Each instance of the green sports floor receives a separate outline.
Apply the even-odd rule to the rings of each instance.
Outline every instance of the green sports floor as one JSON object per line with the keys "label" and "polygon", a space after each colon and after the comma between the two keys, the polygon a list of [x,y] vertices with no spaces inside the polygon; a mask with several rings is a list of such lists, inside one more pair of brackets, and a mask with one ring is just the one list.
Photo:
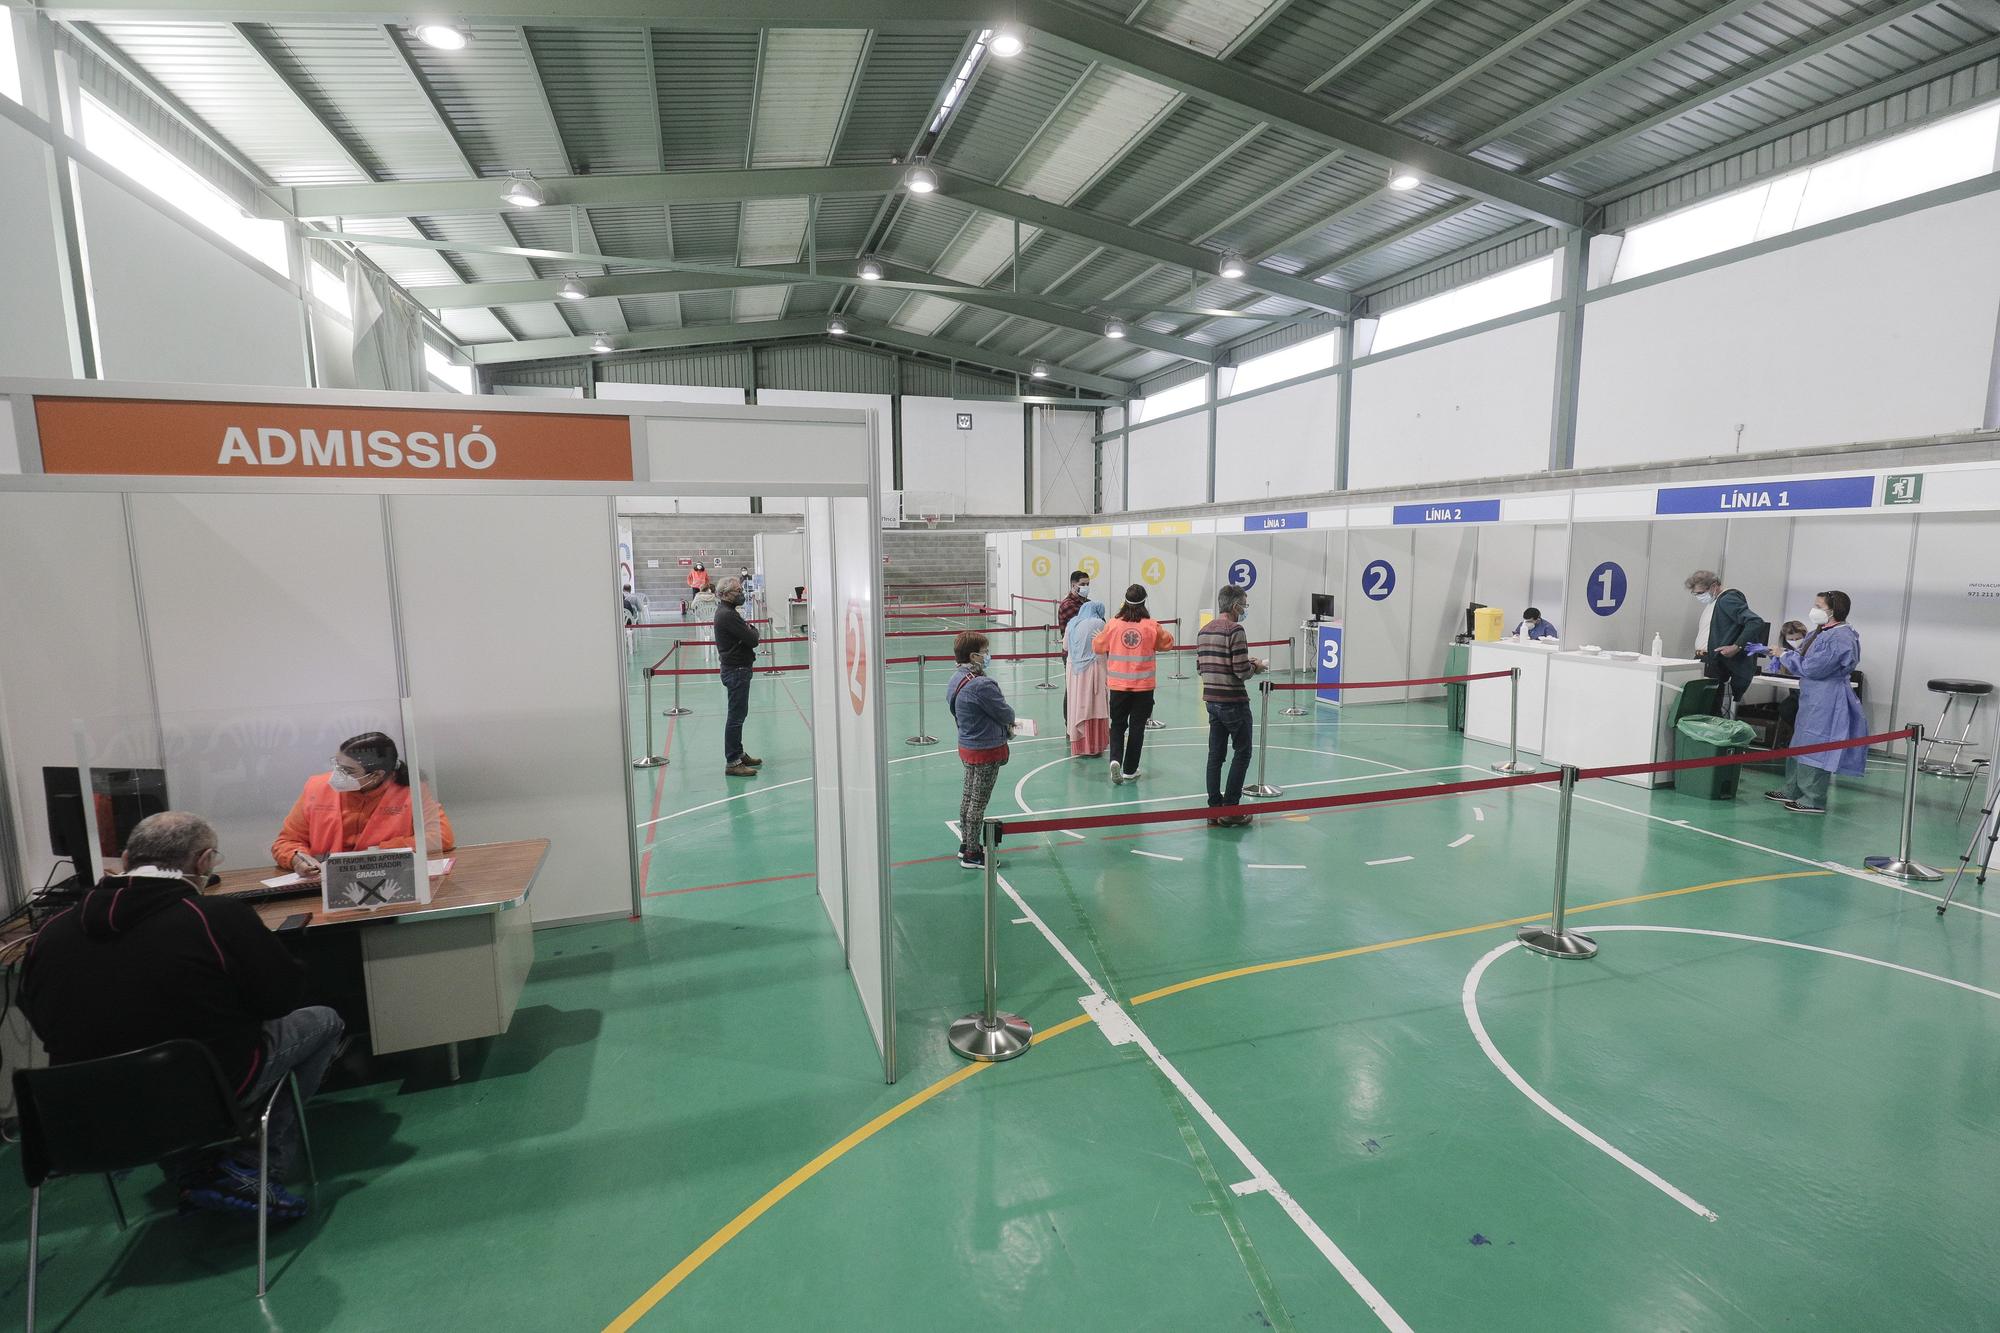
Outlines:
{"label": "green sports floor", "polygon": [[[639,920],[544,931],[513,1031],[469,1055],[456,1085],[434,1055],[350,1061],[311,1110],[323,1178],[317,1215],[275,1236],[273,1292],[255,1301],[253,1228],[229,1218],[179,1218],[151,1172],[127,1185],[149,1215],[120,1235],[99,1183],[59,1181],[45,1204],[43,1327],[71,1330],[658,1329],[2000,1329],[2000,886],[1940,920],[1928,895],[1853,869],[1893,845],[1904,779],[1894,763],[1836,785],[1833,814],[1812,820],[1757,798],[1773,781],[1752,769],[1733,804],[1599,781],[1578,790],[1571,863],[1572,924],[1598,936],[1596,960],[1559,963],[1513,948],[1514,926],[1548,910],[1558,802],[1541,787],[1262,819],[1245,831],[1173,824],[1010,839],[1002,858],[1001,997],[1038,1027],[1036,1049],[1004,1066],[965,1065],[944,1046],[943,1027],[979,997],[979,877],[954,862],[960,766],[935,706],[936,747],[915,749],[915,669],[889,669],[899,1083],[887,1087],[811,877],[808,695],[803,675],[758,678],[746,739],[768,765],[757,780],[722,776],[719,687],[692,677],[667,767],[633,773],[647,892]],[[1101,763],[1065,759],[1058,700],[1035,661],[998,668],[1010,698],[1044,733],[1015,747],[993,813],[1194,804],[1207,744],[1194,681],[1167,680],[1138,785],[1112,788]],[[1296,796],[1462,781],[1504,756],[1447,730],[1439,703],[1330,707],[1274,722],[1270,778]],[[1932,865],[1955,866],[1977,812],[1958,823],[1963,784],[1922,779],[1915,850]],[[25,1190],[0,1204],[0,1319],[18,1320],[25,1254]]]}

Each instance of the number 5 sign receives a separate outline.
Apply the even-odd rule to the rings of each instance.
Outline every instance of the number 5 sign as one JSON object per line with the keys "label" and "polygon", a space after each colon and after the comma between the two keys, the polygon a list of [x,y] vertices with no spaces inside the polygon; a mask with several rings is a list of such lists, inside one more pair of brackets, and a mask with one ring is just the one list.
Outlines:
{"label": "number 5 sign", "polygon": [[1325,688],[1340,683],[1342,667],[1343,627],[1342,622],[1324,622],[1317,627],[1316,684],[1320,687],[1314,692],[1317,698],[1330,702],[1339,702],[1339,691]]}

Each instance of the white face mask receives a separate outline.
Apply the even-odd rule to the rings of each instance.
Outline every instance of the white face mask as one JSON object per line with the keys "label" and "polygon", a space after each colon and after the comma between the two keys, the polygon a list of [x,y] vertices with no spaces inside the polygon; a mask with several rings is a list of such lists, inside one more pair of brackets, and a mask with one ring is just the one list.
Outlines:
{"label": "white face mask", "polygon": [[1696,594],[1695,597],[1698,603],[1705,606],[1713,603],[1715,599],[1715,594],[1711,591],[1705,590]]}
{"label": "white face mask", "polygon": [[1090,591],[1090,585],[1086,583],[1077,585],[1075,589],[1075,594],[1081,598],[1088,598]]}
{"label": "white face mask", "polygon": [[1815,605],[1808,613],[1808,622],[1815,625],[1822,625],[1828,622],[1830,618],[1829,610]]}
{"label": "white face mask", "polygon": [[1788,637],[1785,642],[1789,648],[1795,651],[1803,645],[1803,638],[1795,637]]}
{"label": "white face mask", "polygon": [[329,786],[334,790],[340,792],[353,792],[361,789],[361,781],[351,773],[339,768],[333,768],[329,774]]}

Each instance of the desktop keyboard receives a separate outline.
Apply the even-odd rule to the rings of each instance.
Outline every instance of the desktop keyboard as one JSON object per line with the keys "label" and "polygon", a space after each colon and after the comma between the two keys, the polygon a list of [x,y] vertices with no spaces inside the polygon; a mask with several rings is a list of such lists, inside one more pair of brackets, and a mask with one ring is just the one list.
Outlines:
{"label": "desktop keyboard", "polygon": [[214,893],[208,896],[253,905],[299,898],[321,898],[321,885],[315,884],[296,884],[277,887],[259,886],[244,890]]}

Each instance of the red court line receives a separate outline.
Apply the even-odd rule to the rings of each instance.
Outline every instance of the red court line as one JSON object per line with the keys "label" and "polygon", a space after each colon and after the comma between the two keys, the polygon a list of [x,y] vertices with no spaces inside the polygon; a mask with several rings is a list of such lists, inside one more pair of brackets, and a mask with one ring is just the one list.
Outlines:
{"label": "red court line", "polygon": [[[664,791],[665,766],[655,769],[655,794],[653,802],[646,846],[640,868],[640,877],[642,886],[647,883],[652,853],[657,836],[659,811]],[[674,729],[678,716],[670,716],[662,754],[670,755]],[[642,888],[642,897],[646,893]]]}
{"label": "red court line", "polygon": [[774,876],[724,883],[654,891],[650,890],[645,893],[645,897],[670,896],[680,894],[699,892],[815,877],[815,872],[799,872],[792,874]]}

